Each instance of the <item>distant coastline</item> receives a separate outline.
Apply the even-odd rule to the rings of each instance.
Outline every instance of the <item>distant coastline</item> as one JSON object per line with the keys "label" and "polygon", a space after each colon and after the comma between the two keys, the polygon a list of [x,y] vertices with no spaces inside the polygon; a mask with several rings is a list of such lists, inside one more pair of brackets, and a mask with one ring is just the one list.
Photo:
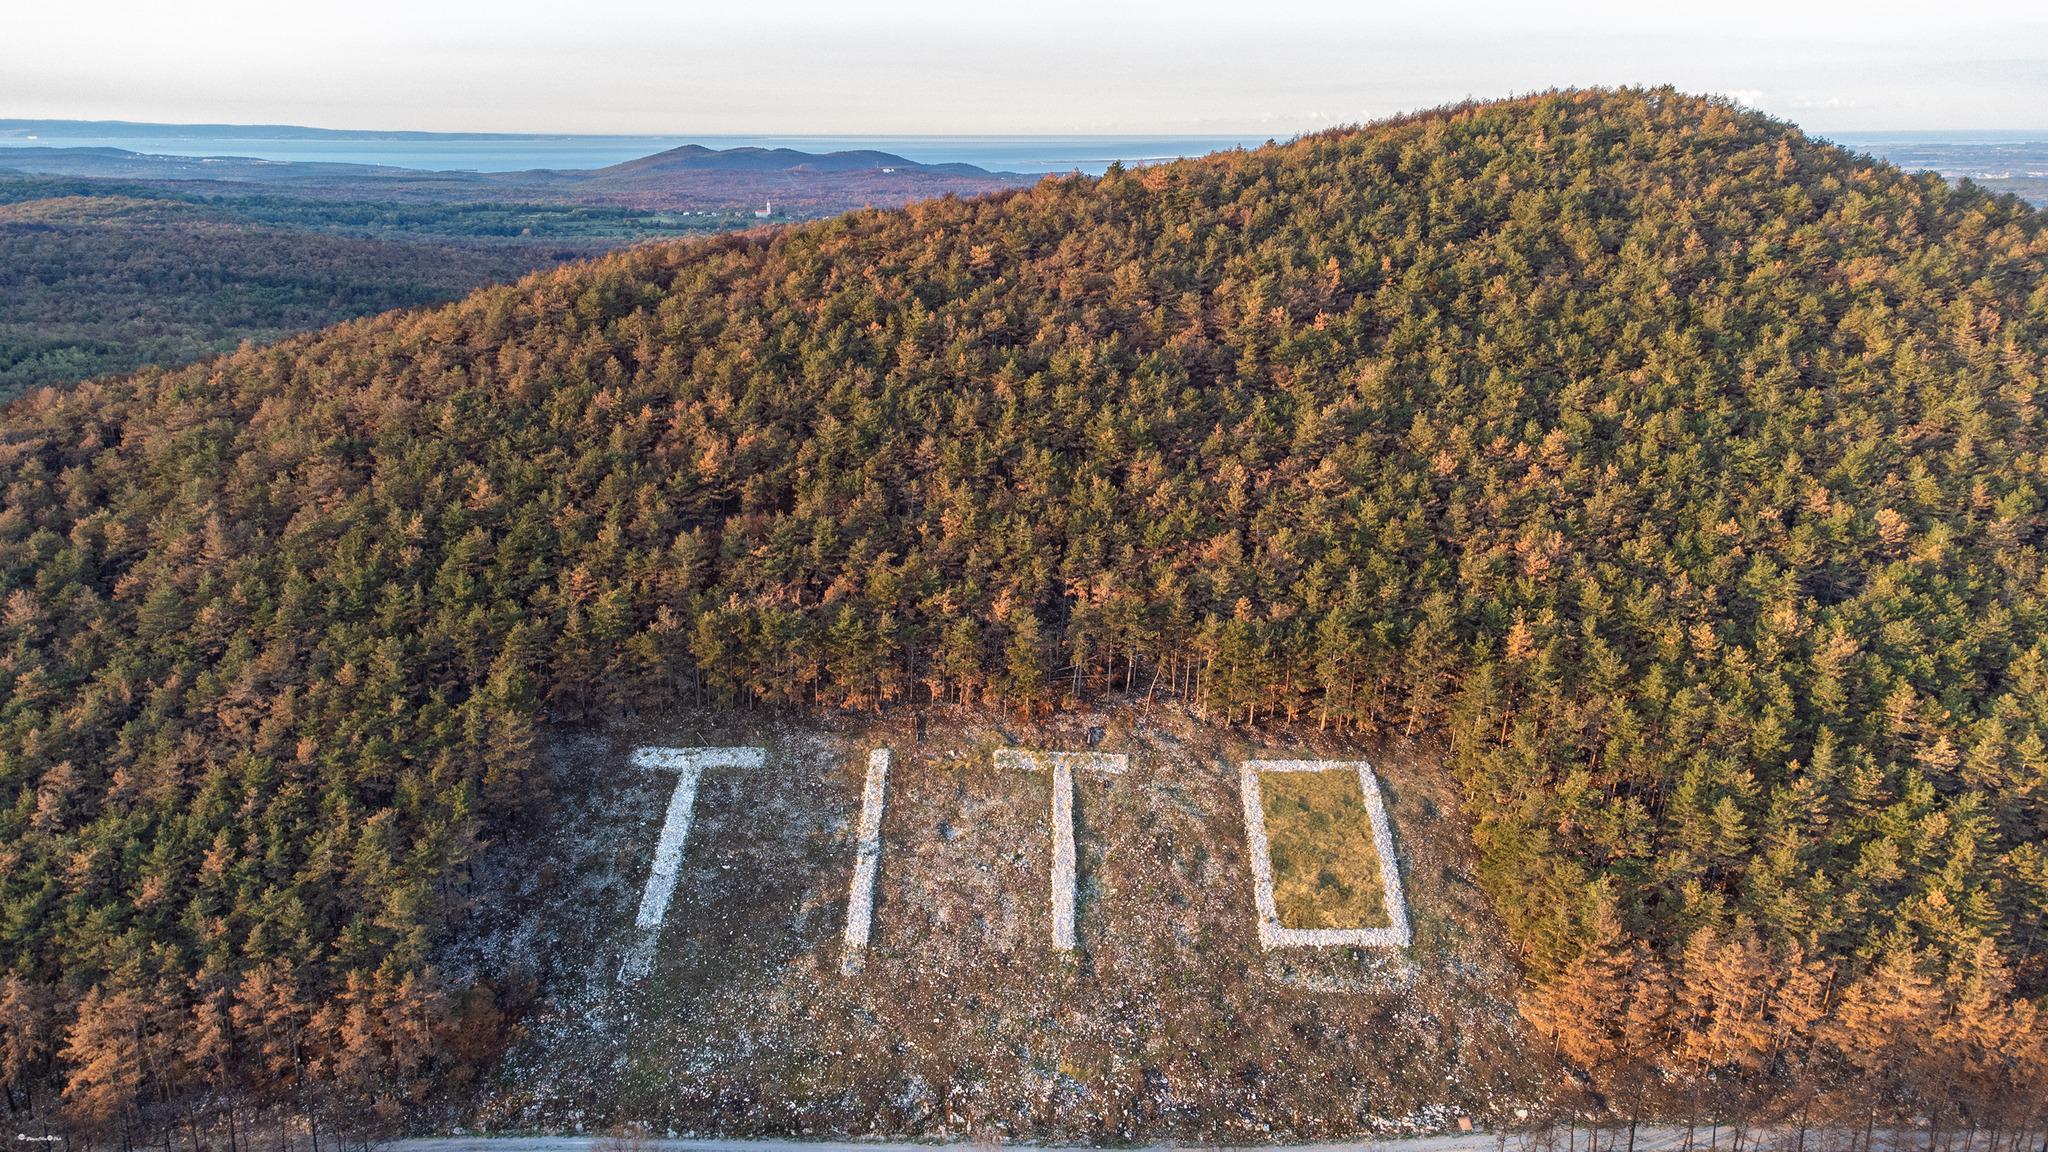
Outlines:
{"label": "distant coastline", "polygon": [[1078,170],[1099,175],[1113,160],[1132,165],[1264,144],[1265,136],[1197,135],[950,136],[726,135],[593,135],[390,132],[296,128],[288,126],[163,125],[120,122],[0,120],[0,167],[7,147],[103,147],[147,154],[378,165],[438,171],[510,172],[531,170],[600,168],[693,143],[721,149],[752,146],[818,152],[866,149],[887,152],[924,164],[966,163],[994,172],[1042,173]]}
{"label": "distant coastline", "polygon": [[[1074,171],[1100,175],[1112,161],[1134,166],[1266,143],[1264,135],[834,135],[453,133],[312,128],[286,125],[156,124],[122,121],[0,119],[0,168],[11,147],[113,148],[153,155],[372,165],[431,171],[492,173],[603,168],[692,143],[714,148],[760,147],[822,152],[867,149],[892,153],[921,164],[969,164],[993,172],[1034,174]],[[1934,171],[1951,180],[1972,179],[1995,190],[2015,192],[2039,205],[2048,202],[2048,127],[2036,130],[1868,131],[1812,134],[1916,171]]]}

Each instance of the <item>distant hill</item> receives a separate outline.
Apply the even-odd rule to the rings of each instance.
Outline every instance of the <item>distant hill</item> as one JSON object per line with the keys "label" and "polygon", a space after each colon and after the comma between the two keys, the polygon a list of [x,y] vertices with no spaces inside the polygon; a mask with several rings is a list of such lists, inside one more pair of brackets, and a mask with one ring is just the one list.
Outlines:
{"label": "distant hill", "polygon": [[818,215],[865,206],[889,206],[942,195],[969,195],[1031,184],[1037,177],[989,172],[969,164],[919,164],[888,153],[862,150],[815,154],[796,150],[746,147],[721,150],[689,145],[604,168],[510,172],[434,171],[373,165],[145,154],[116,148],[11,146],[0,155],[13,169],[38,175],[148,181],[229,191],[256,186],[282,194],[333,199],[460,203],[503,201],[562,204],[582,203],[650,210],[731,210],[775,197],[786,215]]}
{"label": "distant hill", "polygon": [[[1519,969],[1524,1071],[1548,1086],[1522,1110],[1621,1128],[1646,1115],[1758,1130],[2040,1132],[2048,1049],[2048,218],[2014,198],[1901,172],[1729,103],[1661,89],[1566,92],[1440,110],[1260,149],[629,251],[189,367],[36,392],[0,412],[0,996],[11,1084],[102,1141],[262,1115],[360,1132],[478,1082],[520,1030],[542,950],[517,940],[456,971],[441,962],[478,922],[473,868],[488,845],[561,832],[543,782],[579,732],[651,725],[686,708],[910,716],[938,705],[986,708],[986,730],[1099,700],[1192,713],[1253,749],[1335,734],[1439,747],[1476,863],[1469,886],[1420,856],[1407,865],[1496,908]],[[901,1042],[854,1011],[815,1021],[802,1001],[763,1008],[823,1039],[771,1084],[724,1083],[715,1058],[654,1084],[597,1049],[592,1072],[723,1130],[846,1137],[976,1106],[986,1064],[1031,1048],[1033,1097],[999,1116],[1012,1134],[1053,1097],[1118,1117],[1099,1142],[1178,1138],[1183,1116],[1154,1064],[1185,1048],[1144,998],[1111,996],[1085,954],[1059,971],[1126,1045],[1087,1065],[1046,1034],[1017,1036],[974,984],[938,1081],[871,1091],[828,1060]],[[1219,1001],[1203,1032],[1235,1039],[1230,1062],[1200,1070],[1251,1108],[1310,1051],[1439,1058],[1461,1007],[1412,984],[1362,990],[1268,956],[1237,974],[1268,991],[1250,1011]],[[1369,1100],[1272,1118],[1272,1138],[1360,1136]],[[1203,842],[1201,884],[1243,884],[1239,845]],[[829,918],[837,878],[795,884],[790,899]],[[520,891],[547,901],[569,880],[537,865]],[[629,1019],[643,1003],[602,985],[589,995]],[[959,804],[980,784],[964,772],[931,787]],[[576,1127],[647,1117],[592,1112],[572,1093]],[[1442,942],[1458,924],[1418,915],[1417,940]],[[789,1033],[736,1032],[745,1060]],[[1211,955],[1197,932],[1153,953]]]}
{"label": "distant hill", "polygon": [[962,163],[929,165],[917,163],[893,154],[872,150],[848,150],[817,154],[786,148],[737,147],[728,149],[714,149],[692,144],[589,172],[590,178],[640,177],[681,172],[729,171],[764,172],[810,171],[815,172],[869,172],[883,170],[930,172],[984,178],[993,175],[980,167]]}

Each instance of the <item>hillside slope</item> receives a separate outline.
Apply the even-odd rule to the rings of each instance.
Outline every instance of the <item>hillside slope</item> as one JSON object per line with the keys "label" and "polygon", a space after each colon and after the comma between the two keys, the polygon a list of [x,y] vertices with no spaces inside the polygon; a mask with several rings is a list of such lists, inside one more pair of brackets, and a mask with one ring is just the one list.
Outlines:
{"label": "hillside slope", "polygon": [[0,956],[15,1083],[63,1082],[76,1123],[110,1125],[199,1083],[248,1099],[395,1101],[490,1057],[510,1003],[507,984],[445,987],[426,962],[466,898],[464,871],[480,840],[530,817],[536,728],[685,703],[893,706],[971,698],[1028,713],[1100,693],[1182,697],[1219,721],[1444,732],[1476,826],[1482,876],[1534,980],[1525,1010],[1602,1108],[1748,1110],[1779,1100],[1873,1102],[1886,1112],[2014,1123],[2040,1100],[2048,816],[2048,586],[2042,573],[2048,234],[2025,205],[1863,161],[1755,114],[1661,90],[1562,94],[1457,109],[1249,152],[622,255],[189,369],[30,397],[1,422]]}

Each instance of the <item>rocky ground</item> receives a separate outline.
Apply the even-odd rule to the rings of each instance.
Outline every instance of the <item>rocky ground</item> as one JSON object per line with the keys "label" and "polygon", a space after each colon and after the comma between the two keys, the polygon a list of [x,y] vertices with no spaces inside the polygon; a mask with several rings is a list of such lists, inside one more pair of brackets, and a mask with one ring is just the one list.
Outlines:
{"label": "rocky ground", "polygon": [[[1239,1143],[1446,1130],[1461,1116],[1501,1121],[1533,1096],[1511,1005],[1513,974],[1472,873],[1453,786],[1426,748],[1325,743],[1310,732],[1252,740],[1172,710],[1122,707],[1025,726],[983,712],[937,709],[888,718],[711,713],[559,737],[548,824],[495,846],[478,871],[478,918],[447,964],[491,970],[523,965],[540,981],[541,999],[509,1057],[473,1103],[468,1126],[493,1131],[598,1131],[635,1121],[652,1133]],[[1381,772],[1416,938],[1405,954],[1353,949],[1259,951],[1235,763],[1265,755],[1370,759]],[[708,771],[651,977],[632,987],[615,979],[673,778],[627,766],[635,745],[763,744],[765,769]],[[1048,776],[994,768],[991,752],[1005,745],[1129,752],[1125,775],[1077,777],[1078,951],[1065,955],[1050,947]],[[840,974],[840,947],[867,751],[893,748],[870,952],[856,975]]]}

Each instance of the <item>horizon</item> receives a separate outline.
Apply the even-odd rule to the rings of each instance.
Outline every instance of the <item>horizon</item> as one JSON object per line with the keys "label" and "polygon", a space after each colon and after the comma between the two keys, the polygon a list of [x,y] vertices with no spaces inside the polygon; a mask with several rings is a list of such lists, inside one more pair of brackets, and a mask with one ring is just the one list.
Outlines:
{"label": "horizon", "polygon": [[[97,118],[0,116],[0,142],[10,141],[4,133],[14,125],[155,129],[281,131],[365,137],[426,137],[439,138],[627,140],[651,139],[698,140],[920,139],[1053,140],[1150,138],[1195,140],[1253,136],[1259,133],[1176,131],[897,132],[880,130],[741,132],[659,130],[642,132],[609,130],[587,131],[428,129],[386,125],[363,126],[256,120],[242,121],[147,120],[128,117]],[[2048,115],[2037,125],[1991,128],[1950,126],[1820,130],[1762,108],[1752,108],[1822,139],[1880,137],[1968,137],[2027,141],[2048,136]],[[1374,119],[1344,121],[1293,132],[1267,134],[1266,138],[1278,143],[1315,132],[1361,128],[1430,110],[1421,107],[1391,111]],[[1529,94],[1512,93],[1497,97],[1475,98],[1480,102],[1515,99]],[[1702,92],[1693,95],[1736,99],[1725,93]]]}
{"label": "horizon", "polygon": [[[0,155],[29,148],[61,150],[115,149],[134,155],[292,163],[356,164],[417,171],[505,173],[536,169],[589,170],[690,146],[715,150],[786,149],[813,155],[857,150],[880,152],[914,164],[969,164],[995,174],[1037,175],[1069,171],[1099,174],[1111,163],[1148,164],[1240,148],[1286,143],[1309,133],[656,133],[446,132],[407,128],[352,128],[282,123],[177,122],[0,117]],[[1814,138],[1906,167],[1957,176],[1999,176],[1995,166],[2011,163],[1999,150],[2048,144],[2048,129],[1874,129],[1823,132],[1776,115],[1772,118]],[[1368,130],[1377,125],[1424,109],[1309,131]]]}
{"label": "horizon", "polygon": [[[35,148],[55,155],[111,151],[146,158],[279,164],[362,166],[407,172],[496,176],[530,171],[589,172],[693,146],[713,151],[782,150],[813,156],[865,150],[915,166],[966,165],[997,177],[1033,177],[1069,172],[1099,175],[1115,162],[1135,167],[1294,140],[1305,134],[1077,133],[938,134],[806,133],[759,134],[447,132],[399,128],[357,129],[275,123],[173,123],[127,120],[25,119],[0,117],[0,165]],[[1816,140],[1912,171],[1934,172],[1950,180],[1969,178],[2043,205],[2042,166],[2048,155],[2048,129],[1879,129],[1821,132],[1775,115],[1773,120]],[[1401,113],[1380,120],[1329,126],[1318,131],[1368,131]]]}

